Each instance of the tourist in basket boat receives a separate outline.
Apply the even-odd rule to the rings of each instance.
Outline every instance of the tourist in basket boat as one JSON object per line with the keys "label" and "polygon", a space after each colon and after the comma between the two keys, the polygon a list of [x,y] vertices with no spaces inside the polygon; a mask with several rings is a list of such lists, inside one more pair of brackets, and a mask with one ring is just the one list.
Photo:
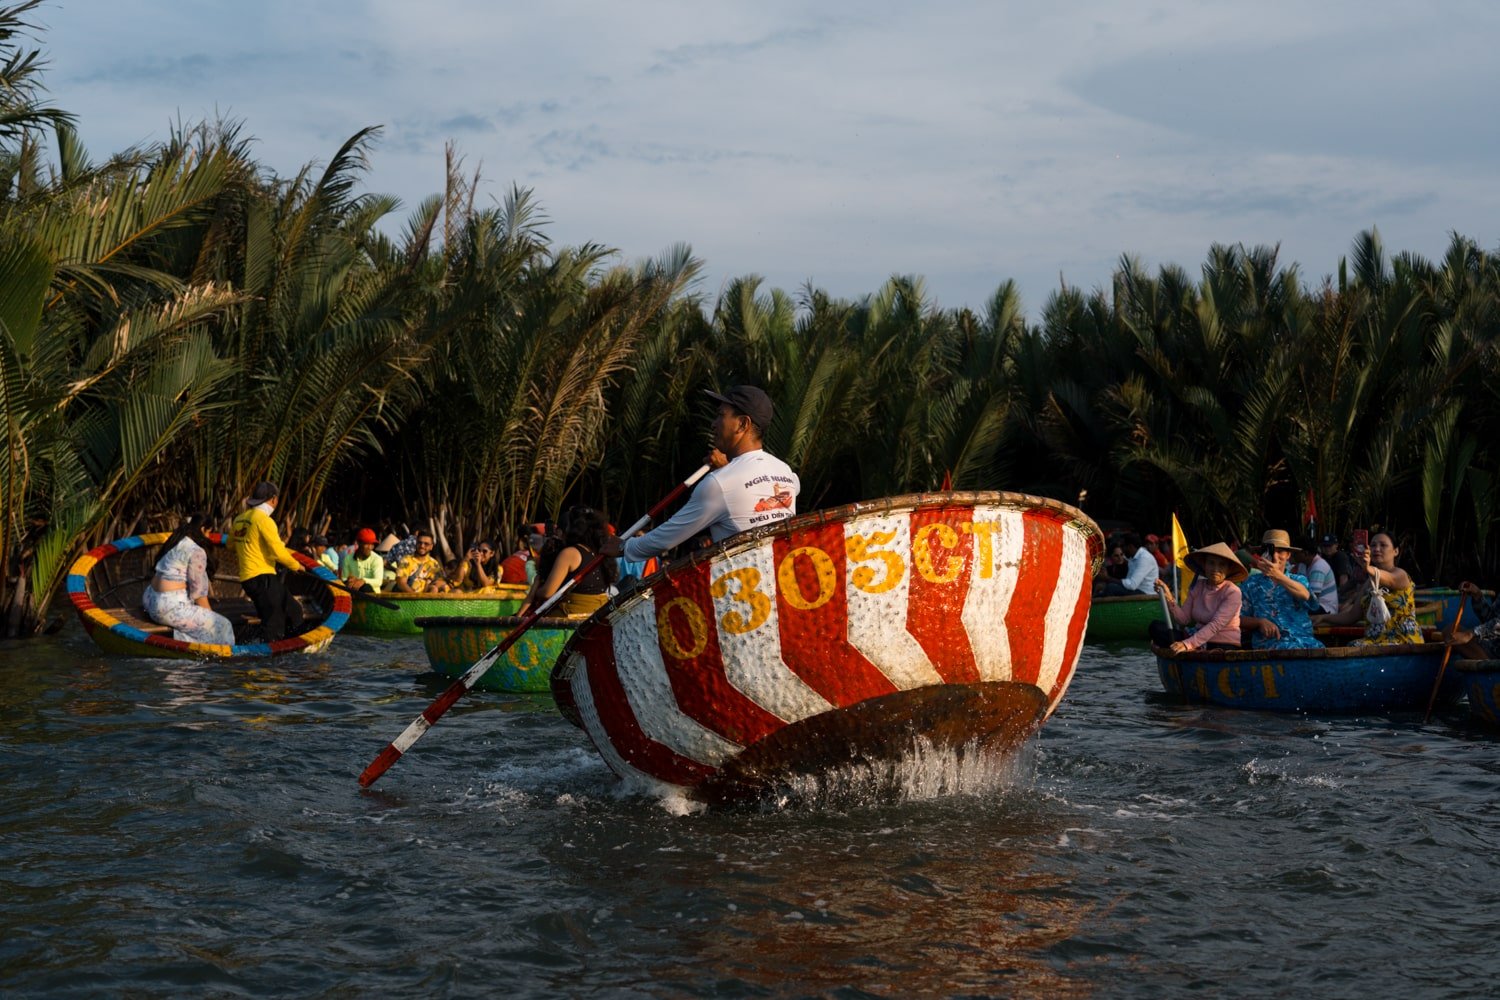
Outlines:
{"label": "tourist in basket boat", "polygon": [[[1478,660],[1500,660],[1500,597],[1487,599],[1482,589],[1471,581],[1465,581],[1460,584],[1461,601],[1458,612],[1454,614],[1444,630],[1444,640],[1455,646],[1459,657]],[[1471,601],[1476,616],[1481,624],[1471,631],[1459,630],[1457,626],[1462,616],[1464,600]]]}
{"label": "tourist in basket boat", "polygon": [[759,387],[740,385],[721,393],[707,392],[719,405],[712,427],[712,449],[704,461],[714,469],[695,488],[690,500],[671,518],[651,531],[622,542],[617,536],[607,536],[604,554],[640,562],[660,555],[706,530],[716,543],[732,535],[794,516],[801,482],[789,466],[763,450],[763,437],[774,416],[771,398]]}
{"label": "tourist in basket boat", "polygon": [[[1366,635],[1350,644],[1355,646],[1423,643],[1424,639],[1416,614],[1415,586],[1408,573],[1396,565],[1400,552],[1389,532],[1375,532],[1369,539],[1368,545],[1355,555],[1355,578],[1366,580],[1357,600],[1338,613],[1320,618],[1323,624],[1355,625],[1362,617],[1366,622]],[[1384,612],[1370,613],[1376,593],[1384,606]]]}
{"label": "tourist in basket boat", "polygon": [[341,563],[340,574],[347,588],[352,591],[373,593],[381,590],[386,579],[387,571],[385,560],[375,549],[377,538],[375,531],[366,527],[357,531],[355,551],[345,555]]}
{"label": "tourist in basket boat", "polygon": [[1289,533],[1273,528],[1262,536],[1260,552],[1251,556],[1257,574],[1251,575],[1241,586],[1242,597],[1241,628],[1250,632],[1252,647],[1258,649],[1322,648],[1314,634],[1308,608],[1311,593],[1306,577],[1288,571],[1288,562],[1294,549]]}
{"label": "tourist in basket boat", "polygon": [[481,540],[469,549],[462,560],[457,563],[449,577],[451,588],[456,591],[475,592],[490,588],[500,582],[496,561],[496,549],[488,540]]}
{"label": "tourist in basket boat", "polygon": [[214,544],[205,533],[206,516],[199,512],[189,516],[166,541],[156,564],[153,579],[141,597],[145,611],[154,622],[174,628],[173,638],[183,642],[224,645],[234,645],[233,627],[228,619],[212,610],[209,600],[210,580],[213,571],[208,555]]}
{"label": "tourist in basket boat", "polygon": [[[603,515],[591,508],[579,506],[571,509],[563,516],[561,546],[544,549],[535,583],[518,612],[522,615],[557,592],[564,582],[584,564],[600,552],[608,538],[607,522]],[[607,602],[618,572],[614,558],[605,558],[565,594],[559,606],[559,614],[569,617],[587,617]]]}
{"label": "tourist in basket boat", "polygon": [[444,574],[443,567],[439,560],[431,554],[435,544],[435,537],[430,531],[422,530],[416,533],[416,545],[414,551],[397,561],[391,574],[394,592],[405,593],[443,593],[450,589]]}
{"label": "tourist in basket boat", "polygon": [[1241,619],[1242,593],[1237,584],[1247,579],[1249,572],[1225,543],[1216,543],[1190,553],[1184,560],[1195,576],[1186,605],[1177,605],[1169,582],[1157,579],[1156,590],[1165,596],[1173,620],[1186,628],[1169,629],[1164,622],[1154,621],[1148,626],[1152,644],[1179,652],[1200,649],[1238,649],[1241,644]]}

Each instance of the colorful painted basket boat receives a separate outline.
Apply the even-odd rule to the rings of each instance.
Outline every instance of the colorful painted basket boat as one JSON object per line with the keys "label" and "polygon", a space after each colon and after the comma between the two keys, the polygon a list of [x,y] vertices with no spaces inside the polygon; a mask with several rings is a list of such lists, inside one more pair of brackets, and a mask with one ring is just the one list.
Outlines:
{"label": "colorful painted basket boat", "polygon": [[[103,651],[122,655],[185,659],[245,657],[251,658],[322,651],[350,618],[351,596],[322,582],[336,579],[330,571],[300,553],[292,553],[307,569],[307,573],[290,575],[287,583],[302,605],[309,627],[300,635],[272,642],[253,642],[231,645],[191,643],[173,639],[171,629],[152,622],[141,607],[141,594],[151,581],[161,545],[171,536],[167,531],[119,539],[91,550],[71,565],[67,581],[67,593],[87,633]],[[231,620],[237,630],[255,610],[232,574],[217,576],[211,581],[210,600],[215,610]],[[233,554],[227,548],[219,556],[221,563]],[[223,536],[211,533],[210,538],[222,546]]]}
{"label": "colorful painted basket boat", "polygon": [[[1414,595],[1420,613],[1424,605],[1429,608],[1429,617],[1424,617],[1419,614],[1419,619],[1423,625],[1443,629],[1462,606],[1464,611],[1458,627],[1467,630],[1473,630],[1480,622],[1474,612],[1472,604],[1461,605],[1462,596],[1458,590],[1450,588],[1422,588],[1416,590]],[[1492,598],[1494,592],[1486,590],[1486,596]]]}
{"label": "colorful painted basket boat", "polygon": [[1091,579],[1103,552],[1102,534],[1084,513],[1056,501],[1008,493],[946,493],[892,498],[807,514],[740,535],[676,563],[594,615],[571,641],[551,679],[559,709],[584,729],[607,764],[620,775],[675,786],[710,802],[755,797],[786,780],[866,761],[899,759],[918,746],[1002,754],[1012,752],[1056,709],[1074,672],[1088,615]]}
{"label": "colorful painted basket boat", "polygon": [[1093,598],[1089,614],[1085,640],[1091,643],[1128,641],[1149,642],[1147,629],[1150,622],[1162,620],[1160,597],[1152,595]]}
{"label": "colorful painted basket boat", "polygon": [[517,611],[528,590],[524,585],[502,585],[490,591],[434,594],[419,593],[415,594],[380,592],[380,600],[398,605],[394,610],[366,601],[355,601],[348,628],[350,632],[365,634],[388,635],[419,635],[424,631],[415,623],[418,617],[452,617],[497,618],[513,614]]}
{"label": "colorful painted basket boat", "polygon": [[[549,692],[549,675],[565,645],[584,619],[541,618],[476,682],[475,687],[485,690],[508,692]],[[423,617],[416,620],[429,661],[436,671],[457,679],[508,635],[522,619],[510,617]]]}
{"label": "colorful painted basket boat", "polygon": [[[1199,650],[1175,654],[1154,647],[1163,690],[1185,702],[1255,710],[1317,714],[1381,713],[1425,710],[1441,669],[1446,647],[1437,643],[1285,650]],[[1462,690],[1454,671],[1445,672],[1437,704],[1451,704]]]}
{"label": "colorful painted basket boat", "polygon": [[1500,728],[1500,660],[1456,660],[1451,666],[1461,681],[1472,717],[1490,726]]}

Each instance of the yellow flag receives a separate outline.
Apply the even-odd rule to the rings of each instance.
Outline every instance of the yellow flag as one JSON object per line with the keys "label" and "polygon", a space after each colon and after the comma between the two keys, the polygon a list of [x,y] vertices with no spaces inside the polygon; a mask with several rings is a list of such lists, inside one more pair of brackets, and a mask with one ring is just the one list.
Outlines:
{"label": "yellow flag", "polygon": [[1178,570],[1177,599],[1180,605],[1186,603],[1188,590],[1194,575],[1185,562],[1186,556],[1191,551],[1182,528],[1174,511],[1172,518],[1173,561]]}

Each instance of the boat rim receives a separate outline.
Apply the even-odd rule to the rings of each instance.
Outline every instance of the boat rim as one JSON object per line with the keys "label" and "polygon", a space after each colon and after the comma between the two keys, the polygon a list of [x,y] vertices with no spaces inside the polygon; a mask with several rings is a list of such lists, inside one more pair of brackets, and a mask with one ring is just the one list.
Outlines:
{"label": "boat rim", "polygon": [[[78,558],[69,568],[66,580],[68,596],[80,618],[133,643],[203,657],[225,658],[236,657],[263,657],[298,651],[330,640],[348,620],[353,601],[349,594],[335,587],[327,587],[332,597],[332,610],[316,627],[298,635],[271,642],[229,645],[185,642],[172,637],[147,633],[117,618],[95,605],[88,593],[88,578],[97,566],[111,556],[152,545],[160,545],[171,537],[171,531],[130,536],[99,545]],[[302,553],[291,552],[309,573],[325,583],[338,583],[337,577],[328,569]],[[207,532],[208,539],[221,547],[226,546],[222,532]]]}

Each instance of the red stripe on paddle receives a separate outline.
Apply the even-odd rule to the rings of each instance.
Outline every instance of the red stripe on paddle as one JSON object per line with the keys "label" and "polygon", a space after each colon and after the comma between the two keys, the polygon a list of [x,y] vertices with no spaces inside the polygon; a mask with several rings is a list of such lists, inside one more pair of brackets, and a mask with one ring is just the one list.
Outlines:
{"label": "red stripe on paddle", "polygon": [[[972,523],[973,509],[948,507],[915,511],[909,516],[912,544],[906,628],[922,648],[943,680],[949,683],[974,683],[981,679],[962,617],[974,567],[974,538],[972,532],[961,531],[960,524]],[[947,530],[927,527],[933,525],[945,526]]]}
{"label": "red stripe on paddle", "polygon": [[692,720],[742,746],[751,745],[782,727],[783,722],[735,688],[726,677],[710,588],[711,563],[701,563],[678,570],[651,588],[657,616],[658,643],[678,708]]}
{"label": "red stripe on paddle", "polygon": [[633,713],[620,680],[613,645],[613,628],[601,623],[581,632],[577,637],[575,649],[583,654],[596,713],[614,751],[631,766],[645,774],[663,781],[685,786],[695,785],[714,774],[716,769],[684,757],[647,736]]}
{"label": "red stripe on paddle", "polygon": [[[1005,618],[1011,648],[1012,678],[1017,681],[1035,684],[1039,678],[1044,645],[1047,613],[1055,588],[1062,555],[1062,528],[1054,522],[1028,513],[1023,519],[1023,540],[1018,584]],[[1037,581],[1028,588],[1027,581]]]}
{"label": "red stripe on paddle", "polygon": [[[775,537],[772,555],[777,568],[776,593],[781,660],[817,693],[838,708],[897,691],[893,683],[847,641],[846,551],[842,524],[836,523],[798,531],[793,539]],[[792,551],[803,548],[819,549],[826,559],[805,552],[791,557]],[[789,589],[796,591],[788,601]],[[830,566],[832,576],[824,578]]]}

